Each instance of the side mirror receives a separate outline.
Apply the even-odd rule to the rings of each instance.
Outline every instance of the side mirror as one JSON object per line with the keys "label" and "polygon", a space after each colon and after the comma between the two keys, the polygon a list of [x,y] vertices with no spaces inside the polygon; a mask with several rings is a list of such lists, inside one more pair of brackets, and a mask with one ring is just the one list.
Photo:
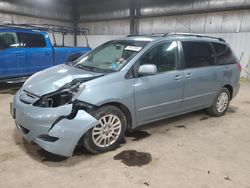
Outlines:
{"label": "side mirror", "polygon": [[146,76],[153,75],[157,74],[157,69],[156,65],[152,64],[143,64],[145,65],[141,65],[139,68],[138,73],[140,76]]}

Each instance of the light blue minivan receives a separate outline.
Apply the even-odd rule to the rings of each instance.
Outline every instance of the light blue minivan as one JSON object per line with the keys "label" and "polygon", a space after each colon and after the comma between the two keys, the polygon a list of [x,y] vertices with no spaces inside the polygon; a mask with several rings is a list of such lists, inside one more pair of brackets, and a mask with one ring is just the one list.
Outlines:
{"label": "light blue minivan", "polygon": [[52,153],[65,156],[71,156],[77,144],[81,144],[92,153],[99,153],[115,149],[123,138],[126,130],[133,129],[143,124],[206,108],[208,113],[216,117],[224,115],[230,102],[238,93],[241,67],[237,59],[229,46],[223,39],[193,34],[173,33],[171,34],[143,35],[131,35],[121,39],[107,42],[73,62],[53,67],[37,73],[29,78],[15,96],[11,108],[11,113],[20,132],[28,141],[36,143],[46,150]]}

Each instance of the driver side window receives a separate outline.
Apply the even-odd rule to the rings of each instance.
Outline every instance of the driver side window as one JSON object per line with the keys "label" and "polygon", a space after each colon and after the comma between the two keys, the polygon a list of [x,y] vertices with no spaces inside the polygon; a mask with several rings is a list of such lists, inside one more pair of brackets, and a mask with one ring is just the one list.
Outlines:
{"label": "driver side window", "polygon": [[171,42],[168,42],[160,44],[159,44],[155,46],[147,52],[143,56],[140,60],[140,65],[148,64],[152,64],[156,66],[157,68],[157,72],[160,73],[169,71],[176,70],[177,66],[177,55],[178,51],[177,42],[175,41]]}

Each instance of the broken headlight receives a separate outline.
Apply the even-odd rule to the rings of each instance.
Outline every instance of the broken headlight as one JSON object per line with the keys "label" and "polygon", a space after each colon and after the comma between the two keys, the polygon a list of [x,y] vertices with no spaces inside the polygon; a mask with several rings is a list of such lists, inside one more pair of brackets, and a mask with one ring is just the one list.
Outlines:
{"label": "broken headlight", "polygon": [[45,107],[56,107],[72,103],[73,101],[77,99],[80,94],[81,94],[85,87],[85,85],[79,82],[76,83],[72,85],[67,84],[58,90],[49,94],[47,94],[43,96],[37,101],[33,104],[34,106]]}

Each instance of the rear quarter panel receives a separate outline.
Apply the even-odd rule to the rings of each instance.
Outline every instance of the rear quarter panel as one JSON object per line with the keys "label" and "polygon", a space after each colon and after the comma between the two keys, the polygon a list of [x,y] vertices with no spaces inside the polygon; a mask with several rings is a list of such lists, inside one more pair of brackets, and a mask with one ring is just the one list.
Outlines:
{"label": "rear quarter panel", "polygon": [[237,67],[237,64],[229,64],[227,65],[221,65],[217,66],[217,73],[221,86],[222,87],[226,85],[228,85],[232,86],[233,90],[233,94],[232,97],[235,97],[237,94],[239,90],[240,84],[240,72]]}

